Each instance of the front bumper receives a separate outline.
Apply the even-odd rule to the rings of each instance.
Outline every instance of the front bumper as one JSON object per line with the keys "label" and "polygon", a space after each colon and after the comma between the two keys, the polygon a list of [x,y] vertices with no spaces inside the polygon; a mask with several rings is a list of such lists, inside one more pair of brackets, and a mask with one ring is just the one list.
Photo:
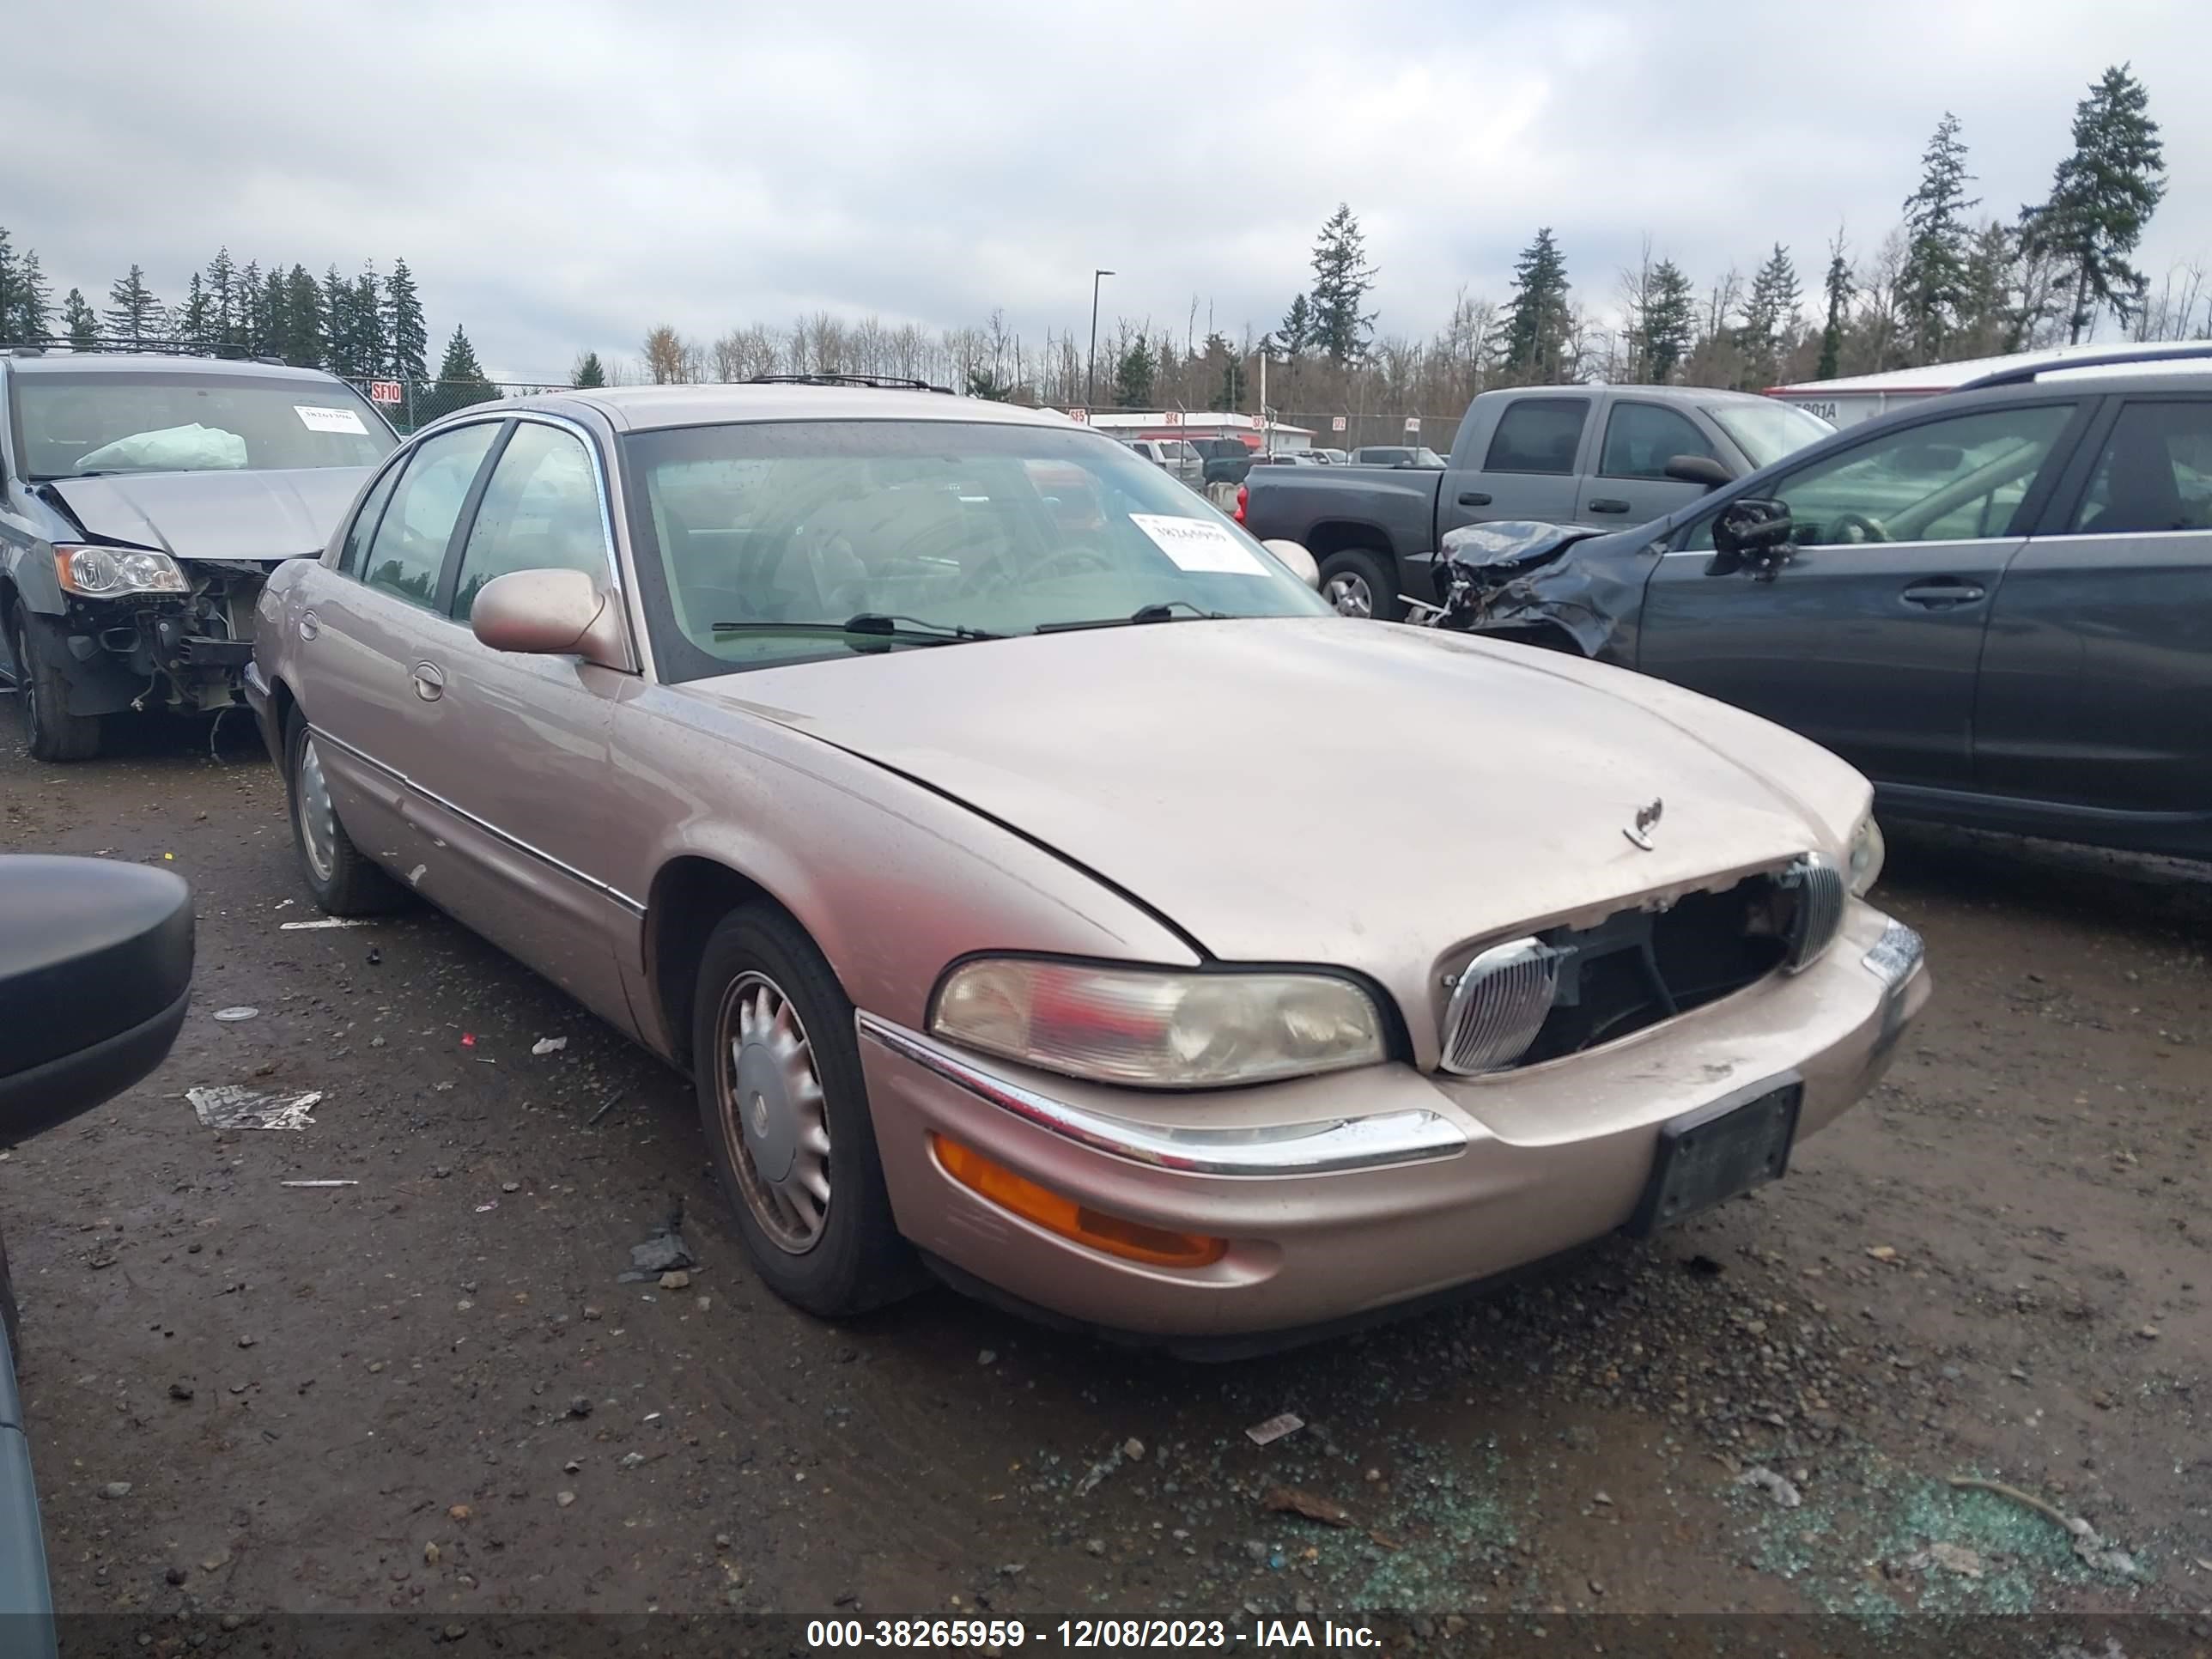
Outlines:
{"label": "front bumper", "polygon": [[[1486,1079],[1452,1079],[1395,1065],[1216,1094],[1153,1095],[1072,1080],[974,1056],[864,1013],[858,1018],[872,1110],[888,1191],[900,1229],[923,1252],[1006,1297],[1085,1325],[1170,1341],[1294,1331],[1353,1321],[1504,1273],[1625,1227],[1637,1212],[1665,1122],[1772,1077],[1802,1079],[1800,1136],[1829,1122],[1876,1082],[1930,990],[1917,935],[1855,900],[1834,946],[1800,975],[1772,975],[1741,993],[1602,1049]],[[943,1134],[1083,1205],[1171,1231],[1229,1238],[1226,1255],[1202,1269],[1160,1268],[1109,1255],[1013,1216],[952,1179],[937,1161],[931,1134]]]}

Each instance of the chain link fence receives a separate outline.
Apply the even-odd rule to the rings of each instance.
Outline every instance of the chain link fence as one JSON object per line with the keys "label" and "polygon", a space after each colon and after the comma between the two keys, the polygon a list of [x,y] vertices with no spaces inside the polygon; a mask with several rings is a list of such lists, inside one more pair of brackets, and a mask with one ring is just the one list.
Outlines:
{"label": "chain link fence", "polygon": [[[1349,450],[1367,446],[1425,446],[1441,453],[1448,451],[1463,410],[1441,416],[1405,412],[1349,414],[1341,412],[1297,413],[1280,411],[1276,418],[1283,424],[1310,430],[1314,447]],[[1413,430],[1407,430],[1408,420],[1418,423]],[[1340,430],[1334,425],[1339,420],[1345,423]]]}
{"label": "chain link fence", "polygon": [[488,382],[351,379],[348,382],[376,405],[403,436],[457,410],[477,404],[568,388],[566,382]]}

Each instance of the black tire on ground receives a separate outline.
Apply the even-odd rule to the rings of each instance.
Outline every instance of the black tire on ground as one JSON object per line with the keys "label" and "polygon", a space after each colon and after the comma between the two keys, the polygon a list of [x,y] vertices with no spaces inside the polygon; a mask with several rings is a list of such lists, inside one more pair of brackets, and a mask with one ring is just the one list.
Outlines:
{"label": "black tire on ground", "polygon": [[52,630],[43,619],[32,617],[19,603],[12,608],[7,620],[9,657],[13,664],[19,712],[29,754],[37,760],[61,763],[93,758],[99,751],[101,732],[100,717],[70,714],[67,708],[68,682],[55,661]]}
{"label": "black tire on ground", "polygon": [[[733,910],[715,927],[702,952],[693,1013],[693,1072],[703,1129],[720,1182],[736,1215],[754,1267],[770,1288],[790,1303],[825,1318],[848,1318],[897,1299],[925,1282],[918,1258],[896,1227],[883,1178],[849,1000],[817,945],[787,915],[770,903],[755,902]],[[736,1065],[723,1032],[724,1008],[741,986],[762,980],[782,994],[803,1030],[819,1086],[830,1147],[825,1166],[830,1196],[819,1212],[818,1234],[801,1250],[776,1242],[747,1197],[747,1172],[756,1170],[739,1123]]]}
{"label": "black tire on ground", "polygon": [[1345,615],[1372,617],[1376,620],[1399,621],[1405,611],[1397,592],[1394,562],[1382,554],[1363,549],[1349,549],[1330,555],[1320,566],[1321,592]]}
{"label": "black tire on ground", "polygon": [[[404,900],[404,890],[384,871],[360,852],[345,830],[326,796],[328,848],[325,870],[319,872],[308,845],[308,817],[314,809],[303,799],[302,767],[312,753],[313,737],[305,720],[295,709],[288,719],[285,735],[285,776],[291,823],[302,873],[320,908],[331,915],[344,917],[383,914],[398,907]],[[319,769],[319,754],[313,755]]]}

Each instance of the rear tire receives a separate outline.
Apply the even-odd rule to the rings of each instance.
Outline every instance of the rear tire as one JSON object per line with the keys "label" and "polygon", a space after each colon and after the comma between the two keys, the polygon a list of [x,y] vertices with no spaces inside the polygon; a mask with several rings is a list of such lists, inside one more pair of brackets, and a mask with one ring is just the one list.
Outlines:
{"label": "rear tire", "polygon": [[1362,549],[1349,549],[1331,555],[1320,564],[1320,591],[1342,615],[1395,622],[1401,619],[1405,610],[1397,592],[1393,562],[1379,553]]}
{"label": "rear tire", "polygon": [[771,904],[756,902],[725,916],[705,944],[696,984],[692,1033],[693,1072],[703,1129],[720,1182],[732,1206],[755,1269],[776,1294],[811,1313],[833,1320],[861,1314],[905,1295],[922,1282],[918,1260],[896,1227],[884,1182],[850,1004],[821,951],[790,917]]}
{"label": "rear tire", "polygon": [[51,629],[43,618],[32,618],[18,603],[9,612],[8,640],[27,748],[33,758],[51,763],[65,763],[93,758],[99,751],[101,731],[99,717],[72,714],[68,710],[69,682],[54,659],[50,638]]}
{"label": "rear tire", "polygon": [[404,894],[393,878],[360,852],[345,830],[329,797],[313,734],[304,718],[295,709],[288,720],[285,737],[285,769],[290,817],[303,874],[319,906],[329,915],[345,917],[385,914],[402,903]]}

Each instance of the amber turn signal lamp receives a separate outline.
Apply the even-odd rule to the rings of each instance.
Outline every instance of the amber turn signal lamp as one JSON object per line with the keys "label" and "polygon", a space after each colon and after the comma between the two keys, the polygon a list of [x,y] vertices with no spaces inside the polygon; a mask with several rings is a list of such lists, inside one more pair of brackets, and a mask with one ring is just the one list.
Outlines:
{"label": "amber turn signal lamp", "polygon": [[1097,1211],[1036,1183],[969,1148],[939,1134],[932,1134],[933,1146],[939,1163],[953,1179],[995,1205],[1054,1233],[1111,1255],[1155,1266],[1187,1268],[1209,1266],[1226,1255],[1227,1240],[1169,1231]]}

